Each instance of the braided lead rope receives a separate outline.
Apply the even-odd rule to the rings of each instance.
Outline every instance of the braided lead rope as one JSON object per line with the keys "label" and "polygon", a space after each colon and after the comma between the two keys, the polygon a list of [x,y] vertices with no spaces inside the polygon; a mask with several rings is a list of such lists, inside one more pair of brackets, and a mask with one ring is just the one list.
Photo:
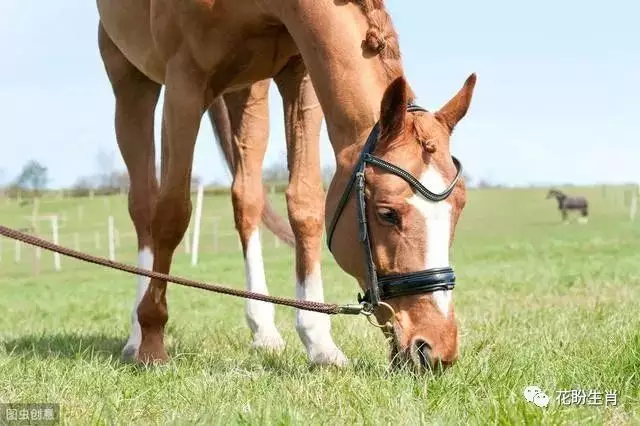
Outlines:
{"label": "braided lead rope", "polygon": [[206,283],[143,269],[126,264],[109,260],[101,257],[88,254],[67,248],[19,231],[0,225],[0,235],[70,257],[86,262],[129,273],[169,282],[180,285],[228,295],[292,307],[303,310],[318,312],[330,315],[343,314],[348,315],[371,314],[366,305],[356,305],[352,304],[342,305],[300,300],[288,298],[273,296]]}

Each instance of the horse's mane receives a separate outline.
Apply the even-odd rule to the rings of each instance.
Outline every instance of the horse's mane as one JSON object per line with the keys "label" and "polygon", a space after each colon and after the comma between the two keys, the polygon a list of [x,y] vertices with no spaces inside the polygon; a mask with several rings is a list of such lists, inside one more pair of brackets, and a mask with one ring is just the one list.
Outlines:
{"label": "horse's mane", "polygon": [[[375,54],[379,56],[390,81],[392,81],[396,78],[404,75],[402,67],[401,56],[397,33],[393,25],[390,15],[386,9],[384,4],[384,0],[350,0],[354,3],[361,9],[365,16],[369,27],[363,42],[363,47],[371,54]],[[409,100],[413,101],[415,97],[411,89],[407,84],[407,89],[409,93]]]}
{"label": "horse's mane", "polygon": [[383,60],[400,60],[401,56],[398,41],[398,36],[392,23],[391,18],[385,8],[383,0],[353,0],[354,3],[359,6],[366,17],[369,26],[364,43],[365,47],[372,52],[377,52]]}

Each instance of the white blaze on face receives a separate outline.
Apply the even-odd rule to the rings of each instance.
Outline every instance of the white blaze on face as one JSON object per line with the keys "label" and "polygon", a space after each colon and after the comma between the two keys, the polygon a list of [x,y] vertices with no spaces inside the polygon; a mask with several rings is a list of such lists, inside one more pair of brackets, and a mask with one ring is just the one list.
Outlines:
{"label": "white blaze on face", "polygon": [[[143,297],[147,290],[150,280],[150,278],[142,276],[136,276],[137,286],[136,297],[131,316],[131,333],[124,350],[126,353],[135,354],[136,356],[140,345],[142,336],[137,314],[137,309]],[[149,247],[144,247],[138,254],[138,267],[142,269],[153,270],[153,254]]]}
{"label": "white blaze on face", "polygon": [[[449,253],[452,205],[446,200],[435,202],[425,199],[421,194],[415,194],[406,201],[412,205],[424,215],[426,235],[425,269],[449,267]],[[430,165],[420,177],[421,184],[433,192],[439,193],[447,189],[447,185],[441,174],[434,166]],[[442,290],[432,293],[433,298],[443,315],[447,318],[451,300],[451,290]]]}

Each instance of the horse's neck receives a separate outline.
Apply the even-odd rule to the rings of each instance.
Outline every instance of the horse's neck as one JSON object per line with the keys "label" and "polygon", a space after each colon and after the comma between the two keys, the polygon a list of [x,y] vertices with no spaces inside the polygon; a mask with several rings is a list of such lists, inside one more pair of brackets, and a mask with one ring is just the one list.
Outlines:
{"label": "horse's neck", "polygon": [[333,0],[315,0],[303,2],[304,6],[299,11],[300,26],[293,33],[311,75],[316,93],[323,108],[329,136],[335,154],[338,167],[354,162],[354,152],[359,150],[379,117],[382,97],[392,79],[402,74],[402,69],[399,63],[395,64],[395,73],[390,73],[378,54],[363,53],[363,44],[369,25],[363,12],[353,3],[336,6]]}

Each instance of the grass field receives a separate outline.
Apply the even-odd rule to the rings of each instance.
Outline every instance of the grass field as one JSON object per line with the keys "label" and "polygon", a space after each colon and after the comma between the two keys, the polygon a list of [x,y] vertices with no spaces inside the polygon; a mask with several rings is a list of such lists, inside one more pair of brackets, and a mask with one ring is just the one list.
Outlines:
{"label": "grass field", "polygon": [[[294,327],[294,310],[278,307],[275,318],[288,347],[281,356],[249,351],[250,335],[244,320],[243,300],[175,286],[169,288],[168,348],[173,360],[166,366],[148,369],[120,363],[119,354],[129,332],[129,315],[135,292],[134,277],[63,258],[61,272],[54,271],[50,253],[42,253],[39,276],[33,275],[33,249],[23,247],[20,263],[15,263],[13,242],[2,240],[0,273],[0,402],[60,402],[64,423],[73,424],[471,424],[640,424],[640,222],[630,223],[620,188],[569,188],[570,192],[584,192],[591,200],[591,219],[587,225],[561,225],[554,201],[544,199],[545,189],[471,190],[466,209],[458,227],[452,255],[458,278],[454,299],[461,328],[461,359],[439,379],[387,372],[386,350],[381,333],[360,317],[341,317],[333,319],[333,337],[352,363],[345,370],[310,368]],[[191,267],[189,256],[180,248],[172,273],[243,288],[243,261],[234,236],[230,198],[219,196],[205,199],[205,230],[199,267]],[[135,262],[135,246],[123,197],[45,201],[40,205],[40,214],[56,213],[62,216],[61,244],[81,244],[84,251],[106,254],[106,241],[96,248],[94,234],[106,231],[106,216],[113,215],[121,236],[117,260]],[[272,235],[263,235],[268,282],[272,294],[293,296],[293,253],[285,246],[275,247]],[[354,302],[357,285],[337,267],[327,251],[322,258],[327,301]],[[555,399],[558,391],[575,389],[603,393],[602,405],[564,405]],[[0,203],[0,224],[23,227],[32,207]],[[536,384],[552,398],[548,408],[541,408],[524,400],[523,389]],[[615,391],[618,405],[604,405],[604,393]],[[216,244],[208,233],[216,216],[219,235]],[[271,197],[284,212],[281,195]]]}

